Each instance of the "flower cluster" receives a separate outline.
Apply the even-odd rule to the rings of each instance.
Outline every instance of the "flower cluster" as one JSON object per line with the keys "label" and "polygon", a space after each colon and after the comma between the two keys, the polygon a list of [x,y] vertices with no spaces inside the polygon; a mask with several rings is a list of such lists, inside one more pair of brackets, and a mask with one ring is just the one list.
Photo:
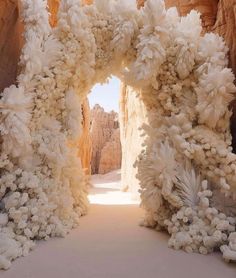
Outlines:
{"label": "flower cluster", "polygon": [[[85,6],[76,0],[62,0],[58,16],[58,26],[53,29],[48,25],[47,0],[22,0],[23,14],[25,26],[25,45],[22,52],[21,61],[22,71],[18,78],[18,85],[9,87],[1,93],[0,106],[1,155],[0,160],[0,268],[7,269],[15,258],[26,255],[33,247],[35,239],[46,239],[51,236],[65,236],[78,222],[80,216],[86,213],[88,180],[83,172],[77,150],[78,140],[82,131],[81,104],[93,85],[104,82],[113,73],[134,87],[139,89],[139,100],[143,102],[147,109],[148,125],[144,127],[145,146],[136,163],[141,189],[142,206],[147,211],[143,224],[166,229],[171,233],[170,246],[203,253],[209,252],[220,245],[226,259],[235,260],[235,209],[228,209],[223,203],[236,193],[236,156],[232,152],[229,125],[230,112],[228,106],[236,90],[233,84],[234,77],[229,69],[225,68],[227,63],[227,50],[221,38],[213,34],[201,35],[201,25],[199,13],[191,12],[187,17],[181,18],[175,9],[165,10],[164,0],[147,0],[144,8],[140,10],[136,9],[135,1],[112,1],[100,0],[89,6]],[[205,179],[211,184],[208,190]]]}
{"label": "flower cluster", "polygon": [[[232,151],[230,129],[230,115],[229,104],[233,100],[236,89],[232,72],[227,66],[227,48],[222,39],[218,35],[210,34],[201,35],[201,25],[200,16],[195,10],[185,17],[179,17],[175,9],[165,10],[162,1],[147,1],[142,11],[142,15],[149,14],[143,20],[143,26],[138,37],[137,58],[131,65],[128,75],[131,80],[130,85],[138,88],[139,96],[147,108],[148,124],[143,125],[144,147],[135,164],[138,170],[137,178],[140,182],[142,206],[145,210],[146,215],[141,224],[158,229],[166,229],[171,235],[169,246],[191,252],[209,253],[220,246],[226,260],[235,260],[234,236],[236,221],[236,174],[235,170],[236,162],[236,156]],[[158,15],[156,20],[152,14]]]}

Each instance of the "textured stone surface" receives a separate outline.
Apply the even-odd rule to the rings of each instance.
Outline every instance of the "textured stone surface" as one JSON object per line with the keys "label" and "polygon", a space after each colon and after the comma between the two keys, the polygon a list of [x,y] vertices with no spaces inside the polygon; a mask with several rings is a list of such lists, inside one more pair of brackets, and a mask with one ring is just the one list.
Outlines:
{"label": "textured stone surface", "polygon": [[17,74],[17,65],[19,60],[21,49],[23,44],[23,40],[21,35],[22,33],[23,27],[19,19],[19,6],[17,0],[0,0],[0,62],[1,60],[0,67],[0,91],[7,87],[13,83],[15,83],[16,78]]}
{"label": "textured stone surface", "polygon": [[[217,20],[213,28],[213,30],[223,36],[228,46],[230,51],[229,54],[229,62],[230,68],[231,66],[233,70],[235,75],[236,75],[236,0],[220,0],[218,6]],[[236,151],[236,101],[232,102],[233,114],[231,121],[231,132],[233,137],[233,141],[234,151]]]}
{"label": "textured stone surface", "polygon": [[230,68],[231,66],[236,74],[236,0],[220,0],[218,6],[217,20],[213,29],[214,31],[218,33],[224,37],[226,42],[229,47],[230,51]]}
{"label": "textured stone surface", "polygon": [[83,131],[78,143],[78,148],[79,150],[78,155],[80,156],[82,165],[86,174],[91,174],[91,165],[90,167],[92,152],[92,143],[90,133],[90,125],[91,121],[90,114],[90,109],[88,99],[84,99],[86,100],[82,103],[82,112],[83,122],[82,120]]}
{"label": "textured stone surface", "polygon": [[57,22],[57,14],[60,2],[60,0],[48,0],[48,4],[49,10],[51,15],[49,19],[51,26],[56,26]]}
{"label": "textured stone surface", "polygon": [[89,5],[93,3],[93,0],[82,0],[83,4]]}
{"label": "textured stone surface", "polygon": [[139,183],[136,177],[137,170],[134,166],[135,161],[140,152],[144,138],[140,136],[141,132],[139,129],[140,126],[146,122],[145,112],[145,108],[142,102],[136,98],[136,93],[130,87],[123,85],[121,89],[120,98],[120,110],[119,117],[121,133],[122,155],[122,161],[121,174],[122,186],[124,190],[128,190],[134,192],[132,193],[137,193],[139,187]]}
{"label": "textured stone surface", "polygon": [[[119,129],[118,117],[117,113],[113,111],[108,113],[104,111],[104,109],[97,104],[91,111],[91,128],[92,150],[92,157],[91,164],[92,174],[100,173],[99,170],[101,170],[103,174],[108,172],[112,170],[120,168],[120,162],[121,164],[120,157],[121,157],[120,150],[117,145],[118,144],[116,135],[112,135],[115,133],[119,133],[118,129]],[[100,162],[102,162],[102,165],[100,169]],[[113,164],[109,166],[109,162]],[[116,143],[112,142],[116,140]],[[114,166],[116,165],[116,168],[112,167]]]}
{"label": "textured stone surface", "polygon": [[121,152],[120,133],[120,129],[116,128],[113,132],[109,141],[105,143],[105,144],[101,151],[101,156],[99,166],[99,174],[104,174],[120,168],[121,166]]}
{"label": "textured stone surface", "polygon": [[143,6],[145,2],[145,0],[137,0],[136,3],[137,1],[137,5],[139,8]]}

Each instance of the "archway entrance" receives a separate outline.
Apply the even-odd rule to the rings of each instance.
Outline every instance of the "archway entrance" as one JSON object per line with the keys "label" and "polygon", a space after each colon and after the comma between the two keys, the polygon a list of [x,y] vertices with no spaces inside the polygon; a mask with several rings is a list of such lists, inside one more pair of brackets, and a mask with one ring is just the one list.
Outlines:
{"label": "archway entrance", "polygon": [[[145,138],[144,151],[141,150],[136,162],[141,189],[142,205],[146,213],[144,225],[168,230],[171,235],[169,245],[177,249],[183,249],[188,252],[199,252],[205,254],[221,246],[226,259],[234,259],[235,251],[225,244],[235,240],[235,181],[236,157],[232,152],[229,125],[230,112],[228,106],[235,92],[234,77],[230,70],[226,68],[226,48],[221,38],[212,34],[201,35],[200,15],[195,12],[184,18],[180,18],[175,9],[165,10],[164,2],[160,0],[148,0],[142,10],[138,10],[133,2],[121,1],[96,1],[96,5],[84,6],[78,1],[65,0],[61,2],[58,18],[58,26],[53,30],[49,24],[45,1],[23,0],[23,7],[25,22],[26,42],[21,61],[23,68],[22,73],[18,78],[18,85],[5,89],[1,99],[1,205],[3,213],[1,215],[1,236],[7,250],[12,246],[14,247],[2,255],[3,267],[8,268],[12,259],[28,253],[33,244],[33,239],[47,238],[51,236],[64,236],[77,224],[80,216],[86,214],[88,204],[87,195],[88,183],[81,166],[81,162],[77,155],[77,143],[81,134],[81,104],[94,84],[101,82],[111,74],[115,75],[135,89],[138,102],[144,105],[148,121],[143,127]],[[212,221],[215,217],[220,220],[216,223]],[[229,208],[225,203],[232,204]]]}
{"label": "archway entrance", "polygon": [[139,204],[138,200],[134,200],[135,196],[130,193],[132,189],[132,184],[127,189],[121,181],[121,177],[124,174],[125,168],[122,164],[122,148],[125,148],[124,142],[126,139],[124,136],[126,127],[123,121],[126,111],[124,111],[122,103],[124,100],[121,90],[121,84],[120,80],[114,77],[110,77],[105,84],[96,84],[88,95],[90,110],[90,128],[89,133],[91,144],[91,162],[90,166],[91,170],[91,178],[90,180],[91,186],[88,197],[91,204],[110,205],[118,205]]}

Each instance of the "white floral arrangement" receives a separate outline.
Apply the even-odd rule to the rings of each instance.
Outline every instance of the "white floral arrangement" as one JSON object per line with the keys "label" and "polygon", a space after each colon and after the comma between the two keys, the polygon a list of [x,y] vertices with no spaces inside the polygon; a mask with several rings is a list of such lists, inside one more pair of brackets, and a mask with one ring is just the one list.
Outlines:
{"label": "white floral arrangement", "polygon": [[8,269],[15,258],[22,256],[26,256],[33,247],[35,239],[46,239],[53,236],[64,236],[78,224],[79,218],[87,212],[88,203],[87,198],[88,183],[82,169],[80,160],[77,156],[77,142],[82,131],[81,122],[81,103],[95,83],[103,83],[112,73],[139,91],[139,99],[146,105],[149,124],[143,127],[146,139],[144,148],[136,162],[141,189],[142,206],[147,213],[142,225],[168,230],[171,235],[169,246],[189,252],[208,253],[219,247],[226,261],[236,261],[235,229],[236,223],[236,155],[232,153],[230,129],[229,128],[231,112],[228,107],[236,91],[233,74],[227,67],[227,49],[221,37],[214,34],[201,35],[201,26],[200,15],[193,10],[187,17],[180,17],[175,9],[166,10],[162,0],[147,0],[144,8],[138,11],[135,1],[115,1],[97,0],[93,5],[85,6],[79,0],[62,0],[60,5],[57,28],[52,29],[48,23],[47,0],[22,0],[25,29],[25,45],[22,52],[21,61],[22,71],[18,78],[17,86],[13,85],[1,92],[0,109],[1,154],[0,159],[0,268]]}

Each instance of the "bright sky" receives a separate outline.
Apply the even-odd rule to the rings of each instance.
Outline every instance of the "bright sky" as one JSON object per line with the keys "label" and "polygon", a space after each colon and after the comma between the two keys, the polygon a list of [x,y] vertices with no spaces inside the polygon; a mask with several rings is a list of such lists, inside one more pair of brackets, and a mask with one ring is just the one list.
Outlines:
{"label": "bright sky", "polygon": [[94,104],[98,104],[103,107],[106,112],[111,112],[109,111],[113,110],[117,112],[119,111],[119,100],[120,84],[120,80],[115,77],[112,77],[109,81],[109,83],[101,85],[99,84],[95,85],[91,91],[91,92],[88,97],[89,98],[90,108],[93,108]]}

